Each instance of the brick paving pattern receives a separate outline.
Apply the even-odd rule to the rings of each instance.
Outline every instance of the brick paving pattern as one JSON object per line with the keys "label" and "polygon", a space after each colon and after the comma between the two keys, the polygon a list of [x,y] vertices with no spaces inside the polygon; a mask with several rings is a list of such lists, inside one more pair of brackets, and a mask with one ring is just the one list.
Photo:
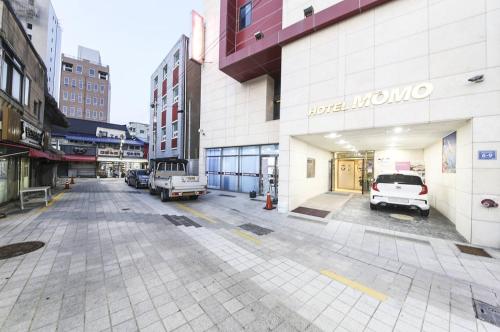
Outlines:
{"label": "brick paving pattern", "polygon": [[[30,254],[0,261],[0,330],[7,331],[347,331],[496,331],[495,326],[476,319],[472,303],[474,298],[494,306],[500,306],[500,257],[497,251],[487,250],[494,258],[473,257],[454,251],[450,241],[390,232],[353,223],[331,222],[326,225],[294,219],[273,211],[262,211],[262,202],[250,201],[242,195],[232,198],[211,194],[195,202],[162,202],[145,191],[128,188],[122,181],[80,180],[76,186],[48,209],[35,209],[27,213],[9,216],[0,222],[0,246],[23,241],[45,241],[45,247]],[[249,222],[274,231],[260,237],[237,227]],[[340,277],[332,279],[325,271],[331,271]]]}

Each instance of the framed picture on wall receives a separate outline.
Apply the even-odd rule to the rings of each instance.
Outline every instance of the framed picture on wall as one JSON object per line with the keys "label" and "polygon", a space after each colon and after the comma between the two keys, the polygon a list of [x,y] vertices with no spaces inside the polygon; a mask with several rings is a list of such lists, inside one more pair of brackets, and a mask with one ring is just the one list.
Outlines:
{"label": "framed picture on wall", "polygon": [[454,132],[443,138],[442,143],[442,173],[456,173],[456,132]]}

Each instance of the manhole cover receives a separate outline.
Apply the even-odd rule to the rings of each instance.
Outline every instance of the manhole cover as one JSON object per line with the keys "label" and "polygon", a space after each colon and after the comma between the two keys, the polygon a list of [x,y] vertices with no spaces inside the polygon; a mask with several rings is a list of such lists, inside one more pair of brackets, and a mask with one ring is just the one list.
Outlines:
{"label": "manhole cover", "polygon": [[247,223],[247,224],[240,225],[239,227],[243,229],[253,233],[259,236],[264,235],[266,235],[272,232],[273,232],[273,230],[262,227],[259,226],[251,223]]}
{"label": "manhole cover", "polygon": [[414,218],[411,216],[406,215],[402,214],[390,214],[390,218],[391,216],[392,218],[404,221],[414,221]]}
{"label": "manhole cover", "polygon": [[491,305],[475,299],[473,299],[474,307],[476,315],[476,318],[487,322],[497,326],[500,327],[500,308]]}
{"label": "manhole cover", "polygon": [[456,244],[457,248],[463,253],[464,253],[472,255],[486,257],[491,258],[491,254],[490,256],[485,250],[481,248]]}
{"label": "manhole cover", "polygon": [[12,244],[0,247],[0,260],[11,258],[26,254],[37,250],[41,248],[45,245],[44,242],[36,241],[30,242],[24,242]]}

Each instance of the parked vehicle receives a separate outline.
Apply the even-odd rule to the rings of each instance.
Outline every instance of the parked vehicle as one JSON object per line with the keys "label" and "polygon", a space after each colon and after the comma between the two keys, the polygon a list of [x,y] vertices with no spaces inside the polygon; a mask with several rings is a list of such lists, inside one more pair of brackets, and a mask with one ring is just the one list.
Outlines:
{"label": "parked vehicle", "polygon": [[413,209],[418,209],[423,217],[428,217],[430,210],[430,206],[428,198],[428,188],[424,183],[421,177],[416,172],[400,172],[396,173],[386,173],[380,174],[372,184],[370,192],[370,208],[373,210],[380,206],[406,206]]}
{"label": "parked vehicle", "polygon": [[165,161],[156,161],[156,167],[150,172],[149,179],[149,189],[151,194],[160,194],[161,201],[166,201],[174,197],[186,197],[190,199],[196,199],[200,196],[206,194],[207,190],[207,182],[206,177],[192,176],[187,175],[186,168],[187,164],[187,160],[177,159],[168,159]]}
{"label": "parked vehicle", "polygon": [[124,178],[125,183],[129,184],[128,183],[128,179],[130,175],[131,170],[128,170],[126,173],[125,177]]}
{"label": "parked vehicle", "polygon": [[127,182],[129,186],[135,186],[136,190],[142,187],[148,188],[149,178],[149,172],[146,170],[137,169],[139,170],[130,170],[127,176],[128,179]]}

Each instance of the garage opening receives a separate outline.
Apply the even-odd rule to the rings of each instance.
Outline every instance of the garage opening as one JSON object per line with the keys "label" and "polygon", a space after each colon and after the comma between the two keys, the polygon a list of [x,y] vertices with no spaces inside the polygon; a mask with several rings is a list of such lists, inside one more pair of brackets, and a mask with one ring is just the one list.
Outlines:
{"label": "garage opening", "polygon": [[[467,186],[472,162],[472,133],[470,121],[462,120],[412,125],[406,125],[296,136],[292,138],[290,148],[291,160],[308,159],[316,159],[316,179],[299,178],[303,171],[299,167],[302,163],[295,163],[290,166],[290,173],[293,177],[290,181],[290,195],[289,206],[291,210],[301,207],[318,209],[331,212],[324,218],[343,220],[396,230],[459,240],[468,239],[471,225],[471,185]],[[395,182],[390,184],[384,183],[378,187],[391,192],[387,195],[377,194],[379,200],[373,203],[370,194],[378,176],[386,174],[403,174],[412,174],[421,179],[421,184],[414,184],[415,188],[409,188],[412,184]],[[402,194],[405,190],[409,197]]]}

